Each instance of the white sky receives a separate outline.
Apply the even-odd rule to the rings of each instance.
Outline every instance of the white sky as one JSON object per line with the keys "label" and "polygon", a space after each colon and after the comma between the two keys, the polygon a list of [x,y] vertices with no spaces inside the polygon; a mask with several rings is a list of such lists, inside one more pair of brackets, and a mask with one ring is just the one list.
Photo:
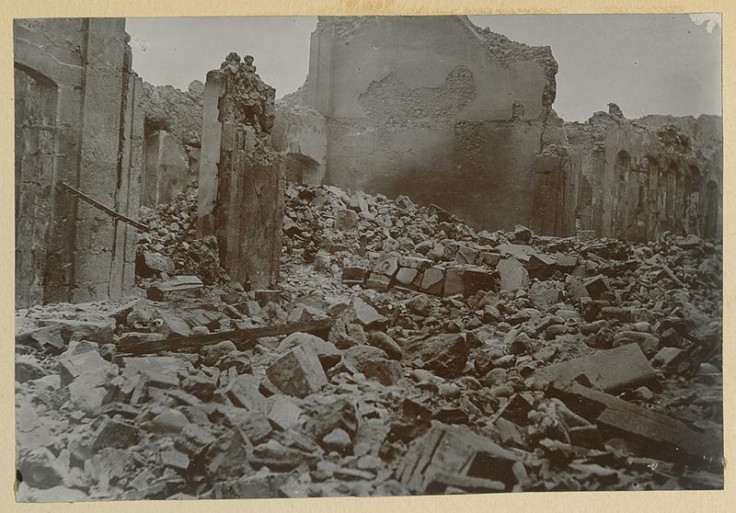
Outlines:
{"label": "white sky", "polygon": [[[550,46],[559,66],[557,77],[557,98],[553,107],[564,120],[583,121],[599,110],[607,110],[607,102],[617,103],[627,117],[634,118],[649,114],[666,114],[679,115],[721,114],[721,32],[719,15],[550,15],[470,16],[475,24],[531,45]],[[193,79],[204,81],[207,70],[218,68],[225,55],[231,51],[253,55],[261,78],[276,88],[278,97],[292,92],[302,85],[306,77],[309,63],[309,37],[316,25],[315,17],[234,17],[230,18],[128,18],[126,28],[131,37],[134,68],[144,80],[157,85],[169,84],[184,90]]]}

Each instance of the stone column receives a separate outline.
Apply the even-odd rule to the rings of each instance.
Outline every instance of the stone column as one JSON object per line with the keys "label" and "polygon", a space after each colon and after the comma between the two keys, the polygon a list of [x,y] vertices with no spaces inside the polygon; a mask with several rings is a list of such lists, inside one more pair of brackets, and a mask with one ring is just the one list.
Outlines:
{"label": "stone column", "polygon": [[274,287],[278,280],[284,201],[285,166],[283,156],[272,149],[270,135],[273,124],[275,90],[261,81],[255,70],[252,57],[246,56],[242,63],[238,54],[230,53],[219,70],[208,73],[205,88],[198,207],[198,236],[216,235],[218,242],[221,264],[233,280],[253,289]]}

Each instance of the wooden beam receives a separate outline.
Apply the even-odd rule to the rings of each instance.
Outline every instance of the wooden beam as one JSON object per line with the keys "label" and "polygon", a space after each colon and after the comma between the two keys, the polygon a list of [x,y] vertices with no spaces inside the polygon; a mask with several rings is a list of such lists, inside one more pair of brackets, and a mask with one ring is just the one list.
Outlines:
{"label": "wooden beam", "polygon": [[285,335],[297,332],[316,332],[329,331],[335,323],[335,318],[322,319],[288,324],[263,326],[198,335],[173,337],[162,341],[144,341],[132,340],[119,344],[116,348],[117,353],[144,354],[151,354],[165,351],[198,349],[205,346],[218,343],[227,340],[234,342],[246,340],[251,340],[265,337]]}
{"label": "wooden beam", "polygon": [[92,198],[64,182],[60,182],[60,184],[75,196],[113,218],[130,225],[142,231],[150,231],[149,227],[117,212],[114,210],[98,202]]}

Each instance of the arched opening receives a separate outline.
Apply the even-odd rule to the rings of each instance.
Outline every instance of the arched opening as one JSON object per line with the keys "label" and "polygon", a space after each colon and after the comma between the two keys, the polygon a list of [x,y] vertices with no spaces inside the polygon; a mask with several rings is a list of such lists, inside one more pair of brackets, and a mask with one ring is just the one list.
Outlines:
{"label": "arched opening", "polygon": [[627,179],[629,171],[631,170],[631,157],[629,153],[624,150],[618,151],[615,168],[617,176],[620,181],[624,181]]}

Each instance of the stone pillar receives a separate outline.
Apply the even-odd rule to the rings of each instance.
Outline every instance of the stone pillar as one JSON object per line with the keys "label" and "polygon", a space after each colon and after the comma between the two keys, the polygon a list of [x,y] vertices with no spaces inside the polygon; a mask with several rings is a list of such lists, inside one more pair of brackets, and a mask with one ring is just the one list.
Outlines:
{"label": "stone pillar", "polygon": [[263,83],[255,72],[252,57],[246,56],[243,63],[237,54],[231,53],[219,70],[208,73],[205,88],[198,207],[198,236],[216,235],[218,241],[221,263],[233,280],[255,289],[274,287],[278,280],[284,201],[285,168],[283,156],[272,149],[270,139],[274,116],[274,89]]}

